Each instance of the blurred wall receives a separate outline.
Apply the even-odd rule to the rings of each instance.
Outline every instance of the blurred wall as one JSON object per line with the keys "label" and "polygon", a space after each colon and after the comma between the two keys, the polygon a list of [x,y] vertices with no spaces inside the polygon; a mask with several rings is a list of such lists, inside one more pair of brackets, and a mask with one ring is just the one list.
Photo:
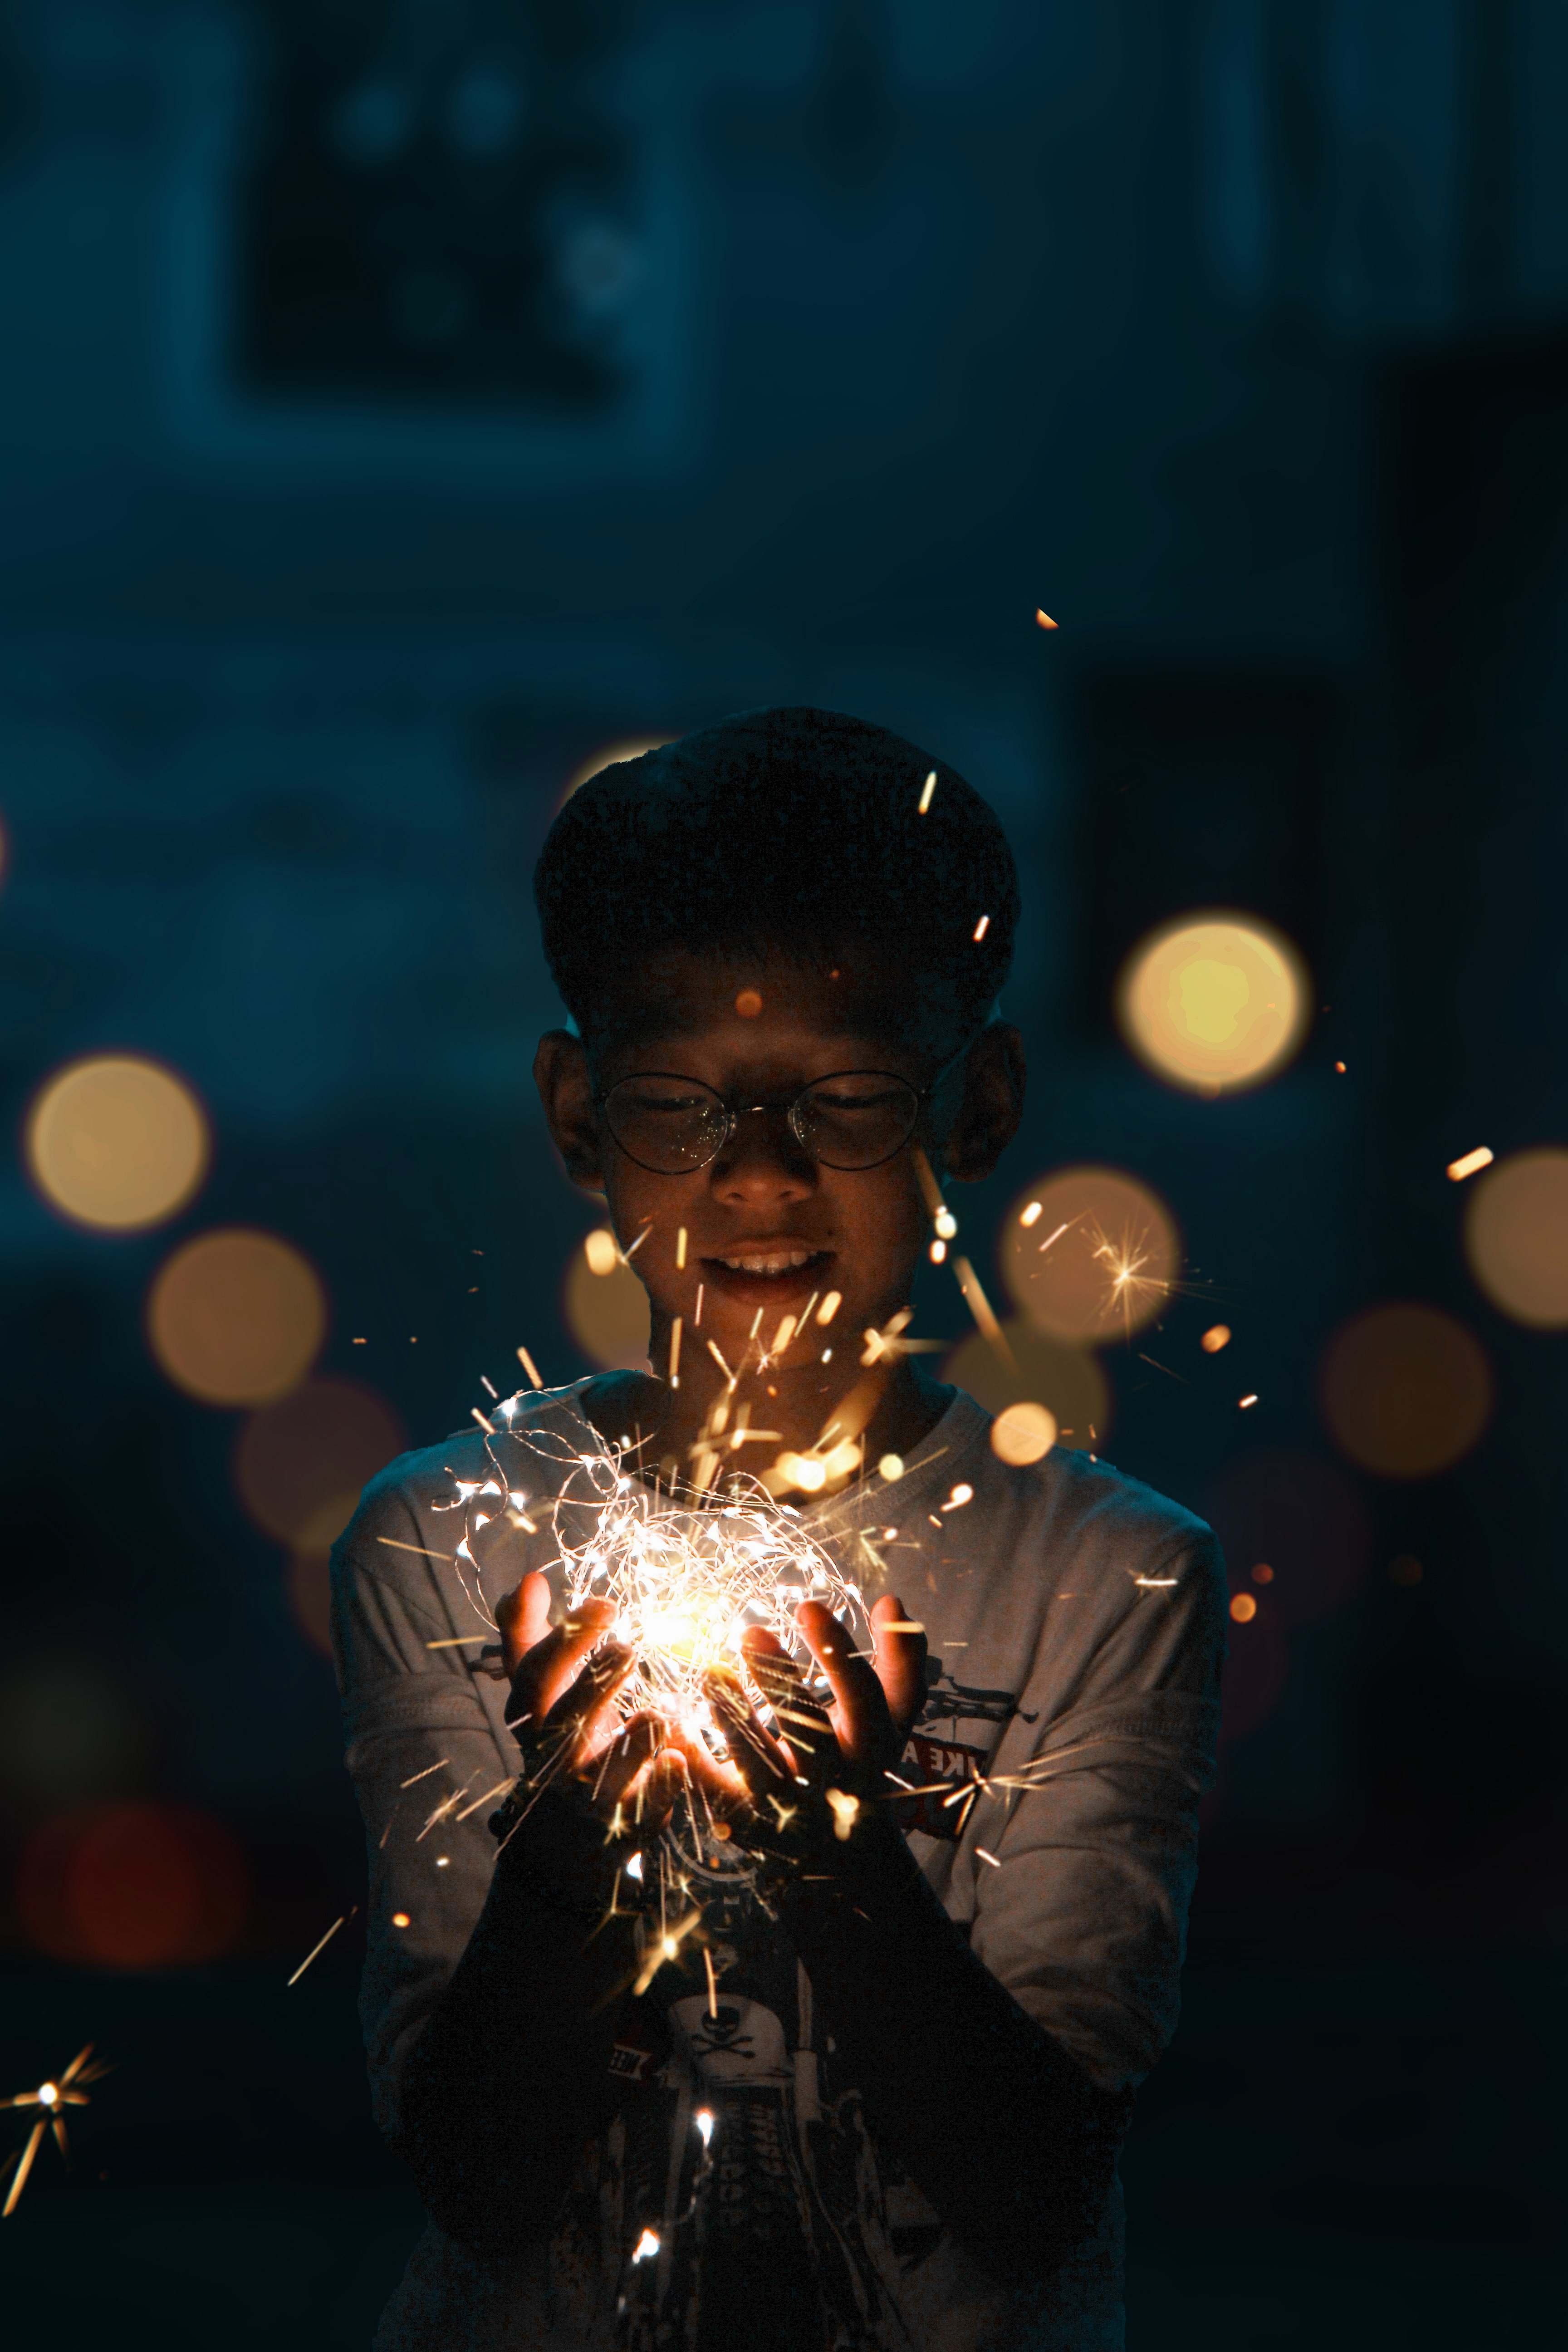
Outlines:
{"label": "blurred wall", "polygon": [[[1330,1602],[1259,1632],[1213,1823],[1216,1853],[1372,1834],[1378,1870],[1442,1835],[1460,1783],[1487,1854],[1503,1850],[1521,1786],[1556,1785],[1519,1727],[1563,1650],[1560,1345],[1488,1309],[1465,1275],[1447,1159],[1562,1137],[1555,1044],[1564,486],[1558,450],[1568,210],[1561,124],[1568,26],[1551,0],[1135,0],[1022,9],[994,0],[578,6],[12,0],[0,17],[0,247],[10,311],[0,395],[0,1038],[12,1131],[47,1074],[74,1055],[118,1048],[166,1059],[208,1107],[214,1170],[174,1223],[115,1239],[55,1216],[11,1155],[0,1178],[9,1401],[0,1453],[14,1576],[3,1803],[16,1848],[64,1806],[131,1798],[195,1802],[230,1825],[259,1896],[247,1934],[285,1944],[354,1882],[330,1670],[291,1605],[284,1548],[248,1521],[233,1483],[243,1417],[177,1393],[148,1356],[142,1302],[183,1238],[231,1224],[281,1234],[321,1271],[331,1309],[319,1373],[371,1387],[415,1443],[453,1428],[523,1340],[553,1379],[587,1370],[561,1308],[563,1265],[593,1217],[554,1170],[531,1095],[531,1041],[556,1016],[526,896],[531,859],[571,774],[596,751],[772,700],[853,708],[939,750],[994,799],[1020,850],[1028,910],[1009,1011],[1026,1032],[1037,1090],[1011,1171],[965,1208],[978,1257],[1021,1186],[1064,1160],[1128,1168],[1171,1204],[1192,1276],[1157,1342],[1107,1350],[1117,1461],[1215,1515],[1244,1586],[1258,1543],[1292,1540]],[[1261,1092],[1212,1104],[1160,1087],[1115,1037],[1110,982],[1150,922],[1213,902],[1277,920],[1309,957],[1321,1010],[1296,1066]],[[1439,1302],[1479,1332],[1499,1381],[1493,1431],[1465,1466],[1417,1487],[1365,1477],[1331,1446],[1315,1393],[1324,1340],[1353,1309],[1406,1295]],[[932,1277],[924,1325],[958,1339],[963,1306]],[[1223,1316],[1237,1341],[1207,1370],[1195,1334]]]}

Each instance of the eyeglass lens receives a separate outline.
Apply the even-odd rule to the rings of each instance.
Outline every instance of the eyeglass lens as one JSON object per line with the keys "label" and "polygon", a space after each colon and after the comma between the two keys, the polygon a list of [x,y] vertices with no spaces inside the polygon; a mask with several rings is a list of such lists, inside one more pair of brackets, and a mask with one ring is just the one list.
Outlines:
{"label": "eyeglass lens", "polygon": [[[837,1074],[804,1089],[789,1108],[790,1125],[804,1150],[821,1163],[840,1170],[866,1170],[893,1157],[913,1131],[919,1113],[919,1092],[904,1080],[884,1072]],[[712,1160],[726,1139],[731,1117],[721,1097],[700,1082],[660,1074],[640,1074],[618,1082],[605,1097],[604,1111],[612,1136],[630,1159],[655,1172],[686,1173]]]}

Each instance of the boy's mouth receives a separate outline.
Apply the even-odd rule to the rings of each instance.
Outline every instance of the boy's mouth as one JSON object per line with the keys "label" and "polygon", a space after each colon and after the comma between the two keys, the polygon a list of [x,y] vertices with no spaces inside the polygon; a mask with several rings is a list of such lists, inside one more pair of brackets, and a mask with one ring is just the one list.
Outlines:
{"label": "boy's mouth", "polygon": [[826,1275],[836,1254],[795,1244],[738,1244],[729,1251],[702,1256],[703,1279],[710,1288],[738,1299],[763,1303],[794,1296],[806,1297],[813,1289],[826,1287]]}

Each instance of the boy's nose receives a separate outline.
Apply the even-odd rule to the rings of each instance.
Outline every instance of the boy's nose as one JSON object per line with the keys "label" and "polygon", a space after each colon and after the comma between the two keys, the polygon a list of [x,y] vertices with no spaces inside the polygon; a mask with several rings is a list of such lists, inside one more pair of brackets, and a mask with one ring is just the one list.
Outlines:
{"label": "boy's nose", "polygon": [[713,1163],[712,1188],[719,1198],[739,1201],[789,1200],[804,1197],[816,1189],[816,1164],[796,1140],[783,1109],[741,1112],[727,1141]]}

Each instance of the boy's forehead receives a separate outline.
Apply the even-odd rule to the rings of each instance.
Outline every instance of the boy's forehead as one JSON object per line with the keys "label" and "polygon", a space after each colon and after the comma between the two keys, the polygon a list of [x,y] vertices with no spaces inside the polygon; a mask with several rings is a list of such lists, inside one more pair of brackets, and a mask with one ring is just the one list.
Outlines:
{"label": "boy's forehead", "polygon": [[915,971],[886,950],[859,949],[827,960],[787,957],[779,952],[705,954],[687,950],[666,950],[626,966],[608,980],[594,1022],[595,1040],[620,1051],[657,1037],[692,1036],[735,1029],[760,1045],[768,1035],[879,1038],[910,1048],[925,1045],[934,1012]]}

